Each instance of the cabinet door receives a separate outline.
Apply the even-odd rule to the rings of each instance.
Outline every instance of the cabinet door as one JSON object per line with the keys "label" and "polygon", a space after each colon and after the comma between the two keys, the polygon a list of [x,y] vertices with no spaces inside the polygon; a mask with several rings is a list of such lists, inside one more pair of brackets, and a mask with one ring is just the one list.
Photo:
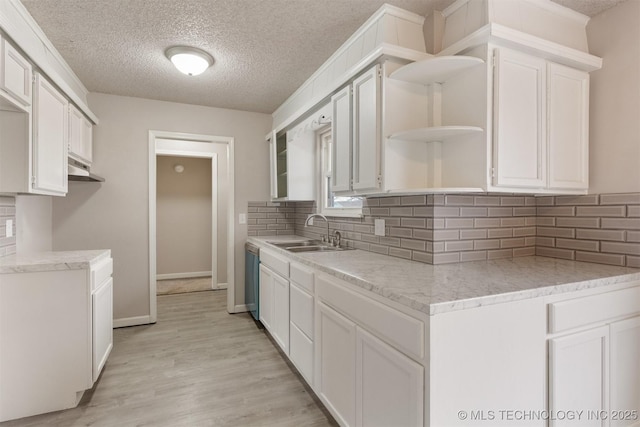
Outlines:
{"label": "cabinet door", "polygon": [[549,63],[547,76],[548,92],[547,106],[548,112],[549,187],[563,189],[588,189],[588,167],[589,73],[556,64]]}
{"label": "cabinet door", "polygon": [[545,101],[546,81],[546,64],[545,60],[505,49],[495,50],[494,99],[494,185],[499,186],[540,188],[546,186],[546,105]]}
{"label": "cabinet door", "polygon": [[381,70],[380,65],[376,65],[353,82],[353,182],[352,186],[354,190],[367,190],[380,188],[378,178],[380,172],[380,145],[381,137],[380,133],[381,117]]}
{"label": "cabinet door", "polygon": [[276,154],[275,133],[271,132],[269,136],[266,140],[268,144],[270,163],[270,199],[277,199],[277,173]]}
{"label": "cabinet door", "polygon": [[[614,323],[610,327],[610,407],[612,412],[636,411],[640,414],[640,316],[631,319]],[[633,426],[639,420],[633,416],[627,417],[617,417],[623,419],[611,419],[611,427]]]}
{"label": "cabinet door", "polygon": [[71,157],[81,161],[84,160],[82,155],[83,153],[83,115],[77,108],[72,105],[69,105],[69,119],[68,142],[68,155]]}
{"label": "cabinet door", "polygon": [[33,149],[33,189],[38,193],[64,195],[67,191],[67,156],[68,134],[68,102],[53,86],[40,75],[36,73],[35,87]]}
{"label": "cabinet door", "polygon": [[289,355],[289,281],[276,274],[275,273],[273,276],[273,302],[274,300],[272,316],[273,321],[272,328],[272,334],[277,343],[280,345],[285,354]]}
{"label": "cabinet door", "polygon": [[356,426],[423,426],[424,371],[422,366],[367,332],[358,327],[357,332],[357,338],[356,409]]}
{"label": "cabinet door", "polygon": [[32,68],[30,63],[11,45],[4,39],[2,39],[2,62],[0,74],[0,87],[7,93],[20,103],[26,106],[31,105],[32,101],[31,91],[32,79]]}
{"label": "cabinet door", "polygon": [[356,398],[355,394],[356,362],[356,325],[324,304],[317,303],[317,331],[316,335],[317,369],[316,386],[319,396],[342,426],[355,426],[355,414]]}
{"label": "cabinet door", "polygon": [[260,320],[267,330],[271,332],[273,329],[273,291],[274,286],[273,281],[274,273],[268,268],[261,264],[259,270],[259,294]]}
{"label": "cabinet door", "polygon": [[351,86],[347,86],[339,92],[332,96],[331,100],[332,106],[332,142],[333,146],[332,161],[332,169],[331,188],[333,192],[347,191],[351,191],[351,179],[352,175],[351,166],[351,152],[352,135],[351,126]]}
{"label": "cabinet door", "polygon": [[290,328],[290,351],[289,355],[291,360],[311,387],[313,387],[313,362],[314,364],[313,354],[314,348],[312,340],[306,335],[291,321]]}
{"label": "cabinet door", "polygon": [[275,135],[275,151],[274,158],[276,174],[275,179],[275,192],[276,198],[286,198],[288,195],[287,156],[287,137],[285,133],[281,135]]}
{"label": "cabinet door", "polygon": [[82,157],[89,166],[92,162],[92,156],[93,130],[93,126],[91,122],[87,118],[83,116],[82,123],[82,147],[81,151]]}
{"label": "cabinet door", "polygon": [[[609,326],[603,326],[598,328],[550,340],[549,357],[549,386],[550,410],[555,413],[559,411],[579,410],[599,412],[608,410],[607,400],[608,376],[608,362],[607,358]],[[605,425],[602,420],[594,419],[582,419],[580,425],[585,427]],[[564,420],[559,419],[551,421],[550,426],[557,427],[575,425],[571,420]]]}
{"label": "cabinet door", "polygon": [[97,380],[104,366],[113,346],[113,279],[109,278],[100,288],[95,291],[92,297],[93,321],[93,336],[92,343],[93,347],[92,366],[92,378],[94,383]]}

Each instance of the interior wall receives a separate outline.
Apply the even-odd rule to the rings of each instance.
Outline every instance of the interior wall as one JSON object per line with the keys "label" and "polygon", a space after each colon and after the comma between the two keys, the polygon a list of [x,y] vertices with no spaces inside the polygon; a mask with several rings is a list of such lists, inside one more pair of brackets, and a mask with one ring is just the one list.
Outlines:
{"label": "interior wall", "polygon": [[[174,275],[184,273],[195,273],[212,271],[212,199],[211,158],[191,158],[171,156],[157,156],[157,204],[156,208],[157,250],[157,275],[169,274]],[[179,173],[174,170],[175,165],[183,165],[184,171]],[[226,245],[223,240],[222,251],[226,251]]]}
{"label": "interior wall", "polygon": [[590,53],[603,58],[603,69],[591,73],[590,100],[590,194],[640,192],[640,110],[640,15],[640,1],[628,0],[592,18],[587,27],[588,40]]}
{"label": "interior wall", "polygon": [[247,233],[246,225],[237,223],[238,214],[246,213],[248,201],[269,198],[268,144],[263,140],[271,125],[271,115],[111,95],[91,93],[89,97],[89,106],[101,121],[94,129],[94,160],[92,171],[106,178],[106,183],[70,183],[70,193],[64,198],[55,198],[53,205],[53,245],[55,250],[111,248],[114,261],[114,319],[125,319],[149,316],[149,273],[148,228],[149,224],[148,197],[148,146],[149,130],[190,133],[234,137],[235,173],[234,208],[235,298],[236,304],[244,304],[244,244]]}
{"label": "interior wall", "polygon": [[52,243],[52,196],[18,195],[16,198],[16,251],[20,254],[51,251],[53,246]]}

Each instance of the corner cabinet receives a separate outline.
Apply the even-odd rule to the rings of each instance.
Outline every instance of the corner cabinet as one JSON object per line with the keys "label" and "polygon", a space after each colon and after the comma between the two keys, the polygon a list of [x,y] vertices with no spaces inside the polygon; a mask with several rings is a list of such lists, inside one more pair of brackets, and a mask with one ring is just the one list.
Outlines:
{"label": "corner cabinet", "polygon": [[332,111],[332,139],[334,147],[333,154],[332,191],[339,194],[350,193],[369,193],[379,189],[381,184],[381,117],[382,93],[381,89],[382,69],[381,64],[376,64],[331,97]]}
{"label": "corner cabinet", "polygon": [[494,50],[495,65],[494,78],[494,158],[493,184],[497,187],[508,187],[556,190],[588,190],[588,121],[589,77],[588,73],[550,62],[544,59],[503,48]]}
{"label": "corner cabinet", "polygon": [[50,83],[41,75],[36,72],[34,81],[33,142],[33,189],[36,193],[55,195],[65,195],[67,191],[67,157],[69,104],[66,98]]}

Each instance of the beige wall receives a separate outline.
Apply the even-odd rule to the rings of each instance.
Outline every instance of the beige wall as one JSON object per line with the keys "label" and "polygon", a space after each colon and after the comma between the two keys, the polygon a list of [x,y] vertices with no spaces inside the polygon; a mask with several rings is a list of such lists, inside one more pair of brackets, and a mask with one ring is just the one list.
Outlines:
{"label": "beige wall", "polygon": [[235,234],[234,239],[236,304],[244,304],[244,244],[247,232],[246,225],[237,224],[238,213],[246,212],[248,200],[266,200],[269,195],[268,147],[263,138],[271,127],[271,116],[264,114],[254,113],[102,94],[89,94],[89,105],[101,122],[94,130],[94,164],[91,170],[107,178],[105,183],[70,183],[70,192],[66,198],[55,198],[53,204],[53,245],[55,250],[110,248],[114,259],[114,319],[122,319],[149,315],[148,188],[148,131],[155,130],[235,137],[235,199],[234,210]]}
{"label": "beige wall", "polygon": [[16,248],[18,254],[48,251],[52,250],[52,196],[18,195],[16,198]]}
{"label": "beige wall", "polygon": [[[211,159],[167,156],[157,156],[157,204],[156,208],[157,218],[156,224],[157,244],[157,274],[174,274],[212,271],[212,176]],[[183,173],[177,173],[174,168],[178,163],[184,167]],[[223,239],[221,249],[225,251],[226,245]],[[227,280],[225,276],[217,280]]]}
{"label": "beige wall", "polygon": [[590,116],[590,193],[596,194],[601,193],[640,192],[640,1],[628,0],[592,18],[588,25],[587,30],[590,53],[603,58],[603,69],[591,73]]}

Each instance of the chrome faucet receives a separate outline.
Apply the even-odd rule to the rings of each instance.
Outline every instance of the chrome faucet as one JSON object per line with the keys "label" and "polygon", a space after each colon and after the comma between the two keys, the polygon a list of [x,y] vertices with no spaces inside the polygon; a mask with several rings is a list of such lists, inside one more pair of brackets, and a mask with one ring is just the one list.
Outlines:
{"label": "chrome faucet", "polygon": [[336,230],[334,233],[334,238],[333,245],[339,248],[341,247],[341,234],[340,232]]}
{"label": "chrome faucet", "polygon": [[330,242],[330,237],[329,232],[330,234],[329,227],[329,222],[327,218],[324,215],[315,213],[317,214],[310,214],[307,218],[304,226],[306,227],[310,224],[310,220],[315,217],[321,218],[322,219],[326,222],[327,226],[327,232],[326,239],[325,241],[325,236],[322,236],[322,241]]}

